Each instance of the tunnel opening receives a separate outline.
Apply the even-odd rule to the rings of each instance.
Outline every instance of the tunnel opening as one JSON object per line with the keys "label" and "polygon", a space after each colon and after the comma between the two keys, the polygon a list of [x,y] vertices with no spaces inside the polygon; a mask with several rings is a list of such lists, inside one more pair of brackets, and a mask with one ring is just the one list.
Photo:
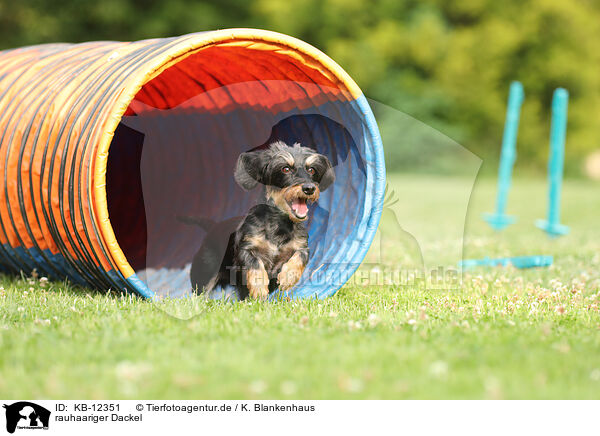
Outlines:
{"label": "tunnel opening", "polygon": [[[298,142],[328,156],[336,173],[336,183],[323,194],[307,223],[311,256],[303,281],[306,295],[317,293],[327,287],[321,282],[309,282],[315,272],[337,271],[341,274],[335,278],[343,282],[343,271],[356,265],[336,265],[341,253],[359,250],[365,230],[363,223],[373,207],[367,200],[373,187],[368,181],[371,142],[363,114],[344,86],[326,68],[297,51],[266,42],[236,41],[204,47],[171,62],[143,85],[129,105],[114,134],[109,151],[106,174],[107,203],[110,222],[118,243],[130,265],[151,290],[160,295],[180,296],[190,292],[189,264],[213,223],[231,222],[231,230],[253,205],[263,200],[261,188],[245,193],[233,180],[233,169],[239,153],[263,147],[279,139],[289,144]],[[181,217],[192,217],[208,225],[191,225]],[[332,281],[326,273],[321,280]],[[227,229],[221,238],[230,236]]]}

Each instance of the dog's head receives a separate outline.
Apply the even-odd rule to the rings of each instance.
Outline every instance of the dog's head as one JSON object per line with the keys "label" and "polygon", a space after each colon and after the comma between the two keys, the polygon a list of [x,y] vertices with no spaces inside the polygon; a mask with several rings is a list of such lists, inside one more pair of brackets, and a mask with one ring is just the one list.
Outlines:
{"label": "dog's head", "polygon": [[333,168],[327,157],[297,143],[292,146],[285,145],[281,140],[270,145],[267,149],[244,153],[239,156],[234,174],[236,182],[245,190],[253,189],[259,183],[265,185],[267,197],[282,211],[287,214],[292,221],[298,222],[303,221],[307,218],[309,205],[317,200],[321,192],[328,188],[335,180]]}

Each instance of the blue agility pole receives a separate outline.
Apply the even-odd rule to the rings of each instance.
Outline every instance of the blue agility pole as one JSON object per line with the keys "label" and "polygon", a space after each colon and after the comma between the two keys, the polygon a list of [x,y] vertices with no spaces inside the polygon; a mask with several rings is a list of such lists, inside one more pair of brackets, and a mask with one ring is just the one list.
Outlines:
{"label": "blue agility pole", "polygon": [[524,97],[523,85],[517,81],[513,81],[510,86],[508,102],[499,167],[497,196],[495,213],[487,213],[483,214],[483,218],[494,230],[501,230],[516,221],[516,217],[510,216],[505,214],[508,194],[510,188],[513,165],[516,159],[516,143],[520,114],[520,110]]}
{"label": "blue agility pole", "polygon": [[561,193],[564,164],[565,143],[567,123],[568,91],[562,88],[557,88],[553,94],[552,107],[551,136],[550,134],[550,154],[548,166],[548,173],[549,189],[548,196],[549,200],[547,216],[547,220],[536,220],[536,226],[546,232],[549,236],[554,237],[563,235],[569,233],[569,227],[564,225],[560,224],[560,215]]}
{"label": "blue agility pole", "polygon": [[511,265],[519,269],[538,267],[547,267],[553,264],[553,257],[544,255],[537,255],[533,256],[524,256],[501,258],[492,258],[486,257],[482,259],[472,259],[464,260],[459,263],[459,267],[466,269],[481,266],[497,267],[498,266],[507,266]]}

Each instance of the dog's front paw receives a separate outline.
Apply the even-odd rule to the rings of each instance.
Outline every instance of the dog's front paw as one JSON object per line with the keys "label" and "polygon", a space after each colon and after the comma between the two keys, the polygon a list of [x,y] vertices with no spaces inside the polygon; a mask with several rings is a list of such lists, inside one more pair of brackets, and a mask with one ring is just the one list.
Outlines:
{"label": "dog's front paw", "polygon": [[300,255],[296,253],[283,265],[280,272],[277,277],[278,279],[279,289],[284,292],[290,291],[297,283],[299,281],[304,270],[304,264],[301,259]]}
{"label": "dog's front paw", "polygon": [[249,269],[246,274],[247,281],[247,285],[249,292],[250,297],[261,300],[266,300],[269,294],[269,278],[267,272],[263,267],[258,269]]}
{"label": "dog's front paw", "polygon": [[266,300],[269,294],[269,290],[268,287],[264,287],[260,286],[261,287],[249,287],[249,293],[250,297],[259,300],[263,301]]}

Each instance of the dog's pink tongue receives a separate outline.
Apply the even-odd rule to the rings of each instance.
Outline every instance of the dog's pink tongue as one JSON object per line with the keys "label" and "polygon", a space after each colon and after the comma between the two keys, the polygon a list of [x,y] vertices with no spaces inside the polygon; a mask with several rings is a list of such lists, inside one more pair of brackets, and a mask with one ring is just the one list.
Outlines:
{"label": "dog's pink tongue", "polygon": [[306,200],[302,199],[295,199],[292,203],[292,207],[294,211],[298,216],[302,217],[307,215],[308,209],[306,202]]}

